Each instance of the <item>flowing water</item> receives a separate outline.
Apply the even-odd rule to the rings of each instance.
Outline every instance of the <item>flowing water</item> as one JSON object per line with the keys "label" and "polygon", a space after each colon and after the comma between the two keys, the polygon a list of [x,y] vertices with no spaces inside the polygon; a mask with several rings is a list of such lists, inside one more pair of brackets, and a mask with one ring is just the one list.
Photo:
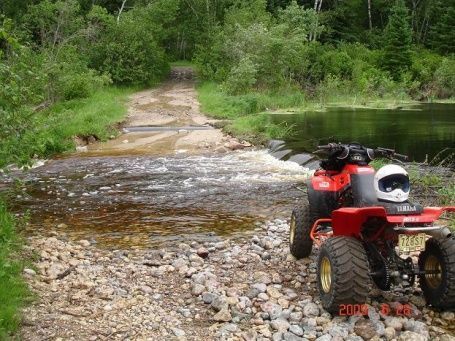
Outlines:
{"label": "flowing water", "polygon": [[[383,147],[396,149],[400,153],[408,155],[410,159],[421,162],[427,158],[431,160],[441,151],[447,148],[451,149],[444,152],[439,156],[445,156],[449,153],[455,151],[455,104],[422,104],[395,110],[379,109],[330,108],[324,112],[310,112],[290,114],[281,114],[271,115],[272,121],[276,123],[286,122],[287,125],[291,125],[295,134],[286,140],[286,146],[278,156],[286,158],[297,153],[306,153],[314,151],[317,145],[333,141],[345,143],[356,142],[373,147]],[[310,159],[307,154],[306,159],[298,159],[304,164]]]}
{"label": "flowing water", "polygon": [[108,248],[131,247],[148,247],[166,244],[174,244],[181,240],[191,241],[216,240],[226,235],[244,235],[255,228],[255,222],[275,217],[287,218],[291,209],[303,195],[299,187],[308,175],[308,170],[292,162],[279,161],[264,151],[250,151],[208,156],[187,156],[181,155],[161,157],[151,156],[123,157],[76,157],[53,160],[24,174],[13,174],[24,182],[25,191],[14,199],[14,208],[18,213],[28,210],[30,216],[28,229],[30,233],[45,233],[53,228],[75,239],[88,239]]}
{"label": "flowing water", "polygon": [[433,156],[441,149],[455,146],[455,105],[426,105],[421,107],[403,111],[332,109],[324,113],[309,113],[289,115],[274,115],[272,119],[279,123],[285,120],[294,126],[300,133],[284,142],[271,144],[271,154],[267,151],[244,151],[225,154],[193,155],[177,151],[175,155],[140,155],[118,156],[102,154],[84,158],[79,155],[49,161],[45,165],[26,172],[14,172],[7,176],[0,174],[0,182],[11,187],[14,178],[20,179],[19,193],[12,202],[14,210],[19,214],[29,212],[28,232],[45,234],[54,229],[74,239],[88,239],[104,248],[151,247],[159,245],[174,245],[180,241],[194,241],[217,240],[226,235],[241,237],[254,232],[256,222],[277,217],[287,218],[293,206],[297,204],[302,196],[303,181],[308,177],[309,169],[317,167],[318,160],[309,153],[319,143],[327,142],[328,138],[343,142],[356,141],[373,146],[391,147],[420,161],[427,155]]}

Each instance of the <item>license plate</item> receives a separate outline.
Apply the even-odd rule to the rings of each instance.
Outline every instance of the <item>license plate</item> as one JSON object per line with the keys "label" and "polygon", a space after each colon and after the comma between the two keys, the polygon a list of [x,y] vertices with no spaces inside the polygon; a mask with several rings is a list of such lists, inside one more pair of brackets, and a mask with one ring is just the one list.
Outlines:
{"label": "license plate", "polygon": [[425,249],[426,234],[422,233],[418,233],[420,234],[411,235],[401,234],[399,236],[399,250],[402,254],[403,253],[418,251],[424,251]]}

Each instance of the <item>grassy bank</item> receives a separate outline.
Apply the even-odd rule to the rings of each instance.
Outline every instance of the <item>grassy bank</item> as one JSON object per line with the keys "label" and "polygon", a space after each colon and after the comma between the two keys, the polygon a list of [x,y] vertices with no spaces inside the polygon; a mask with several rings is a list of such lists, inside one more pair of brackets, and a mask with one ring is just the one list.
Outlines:
{"label": "grassy bank", "polygon": [[21,241],[17,233],[17,223],[12,215],[8,213],[6,206],[0,198],[0,340],[8,339],[12,334],[16,332],[20,324],[20,310],[30,297],[30,293],[26,284],[21,275],[24,263],[20,254],[21,250]]}
{"label": "grassy bank", "polygon": [[[100,140],[105,140],[118,133],[117,128],[118,123],[123,121],[127,112],[126,101],[128,96],[134,90],[127,88],[105,87],[86,98],[60,102],[42,111],[33,113],[28,123],[24,124],[21,133],[10,137],[0,144],[0,168],[12,163],[22,164],[28,162],[31,157],[49,157],[56,154],[74,150],[75,146],[74,138],[93,136]],[[30,296],[27,285],[22,277],[24,262],[21,253],[21,240],[17,231],[18,223],[8,211],[5,203],[0,196],[0,340],[7,339],[16,332],[20,325],[20,310],[25,304]]]}
{"label": "grassy bank", "polygon": [[417,103],[405,96],[380,98],[364,95],[350,95],[328,92],[320,96],[316,96],[307,100],[303,92],[294,88],[285,89],[279,92],[252,92],[241,95],[230,95],[224,92],[221,86],[213,82],[201,82],[197,88],[202,112],[207,115],[218,119],[225,119],[230,121],[223,127],[226,131],[236,136],[258,142],[262,142],[271,138],[283,138],[293,133],[292,127],[284,124],[276,125],[264,113],[271,112],[282,113],[291,112],[322,111],[333,106],[359,108],[392,109]]}
{"label": "grassy bank", "polygon": [[10,137],[0,145],[0,168],[13,163],[22,164],[27,162],[32,156],[44,158],[52,156],[56,154],[74,150],[75,146],[74,140],[75,136],[84,137],[93,136],[100,140],[106,140],[112,135],[117,135],[117,124],[124,120],[127,111],[126,104],[127,97],[133,90],[129,88],[106,87],[95,92],[87,98],[72,100],[58,103],[45,110],[32,114],[29,123],[25,125],[21,134]]}

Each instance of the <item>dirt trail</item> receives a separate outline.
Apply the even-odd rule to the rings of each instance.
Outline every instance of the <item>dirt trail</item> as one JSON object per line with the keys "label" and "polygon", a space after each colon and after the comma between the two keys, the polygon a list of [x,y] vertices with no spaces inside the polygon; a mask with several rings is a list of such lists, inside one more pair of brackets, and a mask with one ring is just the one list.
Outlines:
{"label": "dirt trail", "polygon": [[[166,82],[158,88],[142,91],[132,95],[128,106],[128,115],[125,125],[124,134],[106,143],[96,143],[88,147],[88,153],[92,155],[154,154],[165,154],[183,151],[190,153],[199,153],[203,151],[212,151],[221,147],[226,141],[221,131],[210,126],[214,121],[201,114],[194,81],[192,68],[177,67],[172,70],[171,79]],[[128,127],[169,127],[169,130],[128,132]],[[201,130],[191,130],[192,126],[208,128]]]}

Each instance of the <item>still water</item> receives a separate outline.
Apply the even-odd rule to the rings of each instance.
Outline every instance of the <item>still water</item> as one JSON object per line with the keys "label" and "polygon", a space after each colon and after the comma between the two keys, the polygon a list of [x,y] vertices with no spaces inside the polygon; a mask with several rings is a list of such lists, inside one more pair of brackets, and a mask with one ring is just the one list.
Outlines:
{"label": "still water", "polygon": [[[315,150],[317,145],[335,141],[346,143],[355,141],[371,147],[383,147],[396,149],[397,152],[408,155],[413,161],[424,161],[426,157],[430,160],[441,151],[450,147],[452,153],[455,149],[455,104],[423,104],[396,110],[374,109],[330,108],[325,112],[309,112],[293,114],[281,114],[271,115],[272,121],[276,123],[286,122],[285,124],[292,125],[294,135],[286,140],[286,148],[293,151],[293,153],[311,152]],[[445,154],[451,151],[446,150]]]}

